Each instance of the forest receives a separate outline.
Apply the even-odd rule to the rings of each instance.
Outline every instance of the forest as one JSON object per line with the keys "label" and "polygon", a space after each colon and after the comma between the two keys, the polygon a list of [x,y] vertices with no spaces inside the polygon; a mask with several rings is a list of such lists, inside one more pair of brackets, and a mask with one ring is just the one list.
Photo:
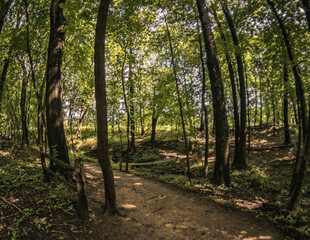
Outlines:
{"label": "forest", "polygon": [[310,154],[310,0],[304,0],[87,0],[0,0],[0,235],[1,239],[310,239],[310,172],[308,167]]}

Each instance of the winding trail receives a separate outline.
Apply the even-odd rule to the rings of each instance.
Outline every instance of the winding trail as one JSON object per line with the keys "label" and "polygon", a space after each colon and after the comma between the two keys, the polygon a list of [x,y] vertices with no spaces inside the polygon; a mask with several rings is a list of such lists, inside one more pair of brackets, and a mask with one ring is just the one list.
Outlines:
{"label": "winding trail", "polygon": [[90,224],[93,239],[100,240],[100,239],[123,240],[174,239],[178,240],[197,239],[219,240],[223,239],[264,240],[272,239],[281,240],[285,237],[279,233],[272,223],[256,219],[252,214],[231,209],[220,205],[209,199],[205,196],[181,190],[165,184],[149,179],[118,171],[114,171],[118,205],[120,210],[125,216],[102,216],[102,204],[104,201],[104,189],[101,170],[95,163],[85,162],[87,189],[88,198],[91,216],[92,220]]}

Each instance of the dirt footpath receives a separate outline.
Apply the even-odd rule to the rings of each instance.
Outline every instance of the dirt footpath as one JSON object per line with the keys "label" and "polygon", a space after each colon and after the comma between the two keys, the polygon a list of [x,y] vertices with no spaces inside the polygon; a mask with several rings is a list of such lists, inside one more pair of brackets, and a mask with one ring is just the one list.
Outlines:
{"label": "dirt footpath", "polygon": [[285,238],[275,228],[272,223],[265,222],[257,219],[251,214],[226,208],[203,196],[193,193],[186,192],[175,188],[165,184],[131,174],[114,171],[118,205],[121,212],[124,213],[124,217],[118,216],[106,216],[102,217],[102,204],[104,200],[104,189],[100,167],[93,163],[85,162],[87,186],[87,191],[90,210],[92,220],[90,224],[93,239],[97,240],[101,239],[120,240],[140,240],[175,239],[179,240],[186,239],[206,239],[210,240],[214,239],[218,240],[223,239],[241,239],[248,240],[265,239],[277,239],[281,240]]}

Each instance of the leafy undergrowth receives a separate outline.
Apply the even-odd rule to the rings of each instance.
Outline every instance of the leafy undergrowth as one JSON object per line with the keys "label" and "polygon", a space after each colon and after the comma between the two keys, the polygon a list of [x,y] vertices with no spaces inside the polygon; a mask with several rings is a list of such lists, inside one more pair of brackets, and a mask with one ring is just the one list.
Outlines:
{"label": "leafy undergrowth", "polygon": [[[247,151],[247,157],[249,168],[245,171],[231,171],[231,184],[229,187],[219,186],[214,186],[211,181],[213,173],[213,161],[210,162],[209,171],[207,177],[203,179],[203,169],[201,165],[203,153],[203,139],[193,140],[189,150],[191,154],[191,170],[192,178],[190,182],[186,174],[185,164],[179,159],[171,158],[171,161],[153,165],[129,167],[129,171],[136,174],[148,177],[173,185],[180,188],[205,194],[212,198],[216,201],[229,207],[238,208],[243,210],[255,212],[257,216],[267,218],[278,226],[287,235],[294,239],[308,239],[310,236],[310,173],[308,171],[299,205],[294,212],[287,212],[286,207],[289,197],[289,189],[293,166],[295,161],[294,156],[296,149],[296,129],[292,129],[292,136],[294,147],[260,151]],[[184,154],[184,141],[178,140],[175,134],[168,132],[161,132],[156,139],[155,149],[152,149],[149,143],[150,136],[143,137],[141,144],[137,144],[137,152],[130,155],[129,162],[151,162],[163,158],[164,152],[168,149],[174,151],[178,154]],[[274,136],[272,129],[263,129],[261,130],[253,130],[251,134],[251,146],[257,148],[266,146],[279,145],[283,144],[283,130],[278,128]],[[126,143],[122,142],[122,149],[119,142],[114,140],[111,148],[111,156],[113,167],[118,170],[120,157],[124,163],[126,156],[126,150],[121,150],[126,147]],[[212,140],[209,148],[210,158],[214,157],[214,141]],[[82,149],[87,153],[87,149],[91,150],[90,155],[95,156],[93,145],[89,144],[89,148]]]}
{"label": "leafy undergrowth", "polygon": [[80,221],[75,209],[75,205],[74,198],[63,184],[56,181],[52,180],[50,184],[44,183],[43,177],[39,161],[33,156],[38,156],[38,152],[34,149],[29,148],[25,150],[20,149],[15,144],[4,151],[0,151],[0,190],[1,194],[0,203],[0,239],[86,239],[89,234],[86,227]]}
{"label": "leafy undergrowth", "polygon": [[[248,158],[249,168],[245,171],[231,171],[231,185],[228,187],[221,186],[217,187],[212,184],[212,175],[213,163],[210,164],[209,172],[207,178],[203,178],[203,169],[195,157],[195,149],[192,150],[191,161],[191,180],[188,179],[184,166],[178,161],[173,161],[145,166],[137,166],[130,168],[130,172],[152,178],[188,190],[195,191],[206,194],[218,202],[227,205],[227,206],[255,212],[257,216],[262,216],[266,217],[282,229],[283,232],[294,239],[308,239],[310,236],[310,175],[308,170],[308,172],[300,201],[297,209],[293,212],[286,211],[286,206],[289,200],[289,189],[294,159],[295,148],[290,148],[278,149],[263,151],[252,151],[248,152]],[[278,131],[274,137],[270,132],[272,131],[265,130],[265,132],[254,132],[252,145],[255,147],[281,144],[282,134]],[[156,160],[160,158],[160,155],[154,155],[154,150],[146,147],[148,141],[144,140],[141,149],[138,148],[138,154],[133,155],[134,162],[146,162],[150,159],[144,156],[151,156]],[[157,152],[161,149],[169,149],[177,151],[180,149],[180,141],[176,141],[164,139],[162,143],[158,141],[156,146]],[[267,140],[263,137],[267,136]],[[139,153],[142,150],[143,154]]]}

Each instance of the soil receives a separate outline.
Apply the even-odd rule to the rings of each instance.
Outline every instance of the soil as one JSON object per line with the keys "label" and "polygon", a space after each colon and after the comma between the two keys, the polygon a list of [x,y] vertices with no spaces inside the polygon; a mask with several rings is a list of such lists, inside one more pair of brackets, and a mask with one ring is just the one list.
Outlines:
{"label": "soil", "polygon": [[217,239],[241,239],[245,240],[268,239],[284,239],[284,237],[275,227],[272,223],[256,218],[251,213],[238,210],[223,206],[209,199],[204,195],[199,194],[178,189],[166,184],[131,174],[118,171],[114,171],[118,205],[119,209],[123,216],[107,216],[102,213],[104,198],[104,186],[100,167],[94,163],[89,162],[85,162],[87,190],[91,219],[90,227],[93,239],[101,239],[126,240],[133,239],[137,240],[142,239]]}

